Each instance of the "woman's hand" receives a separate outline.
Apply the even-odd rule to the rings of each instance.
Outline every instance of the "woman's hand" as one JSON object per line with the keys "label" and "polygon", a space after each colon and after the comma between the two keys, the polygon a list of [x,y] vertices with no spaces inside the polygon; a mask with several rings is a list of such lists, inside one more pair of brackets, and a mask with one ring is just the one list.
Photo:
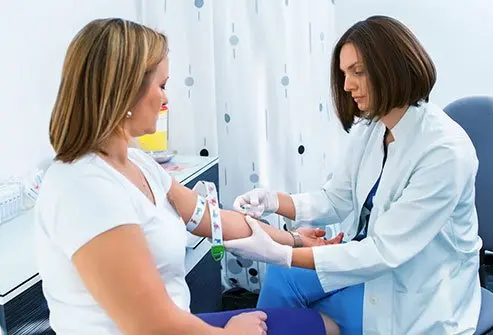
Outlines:
{"label": "woman's hand", "polygon": [[262,311],[255,311],[251,312],[239,314],[231,318],[225,327],[229,334],[234,335],[263,335],[267,334],[267,327],[266,323],[267,315]]}
{"label": "woman's hand", "polygon": [[320,246],[330,244],[340,244],[344,236],[343,232],[340,233],[335,237],[327,241],[324,237],[326,233],[324,230],[317,228],[316,229],[307,227],[301,227],[296,230],[300,235],[303,242],[303,247],[307,247]]}

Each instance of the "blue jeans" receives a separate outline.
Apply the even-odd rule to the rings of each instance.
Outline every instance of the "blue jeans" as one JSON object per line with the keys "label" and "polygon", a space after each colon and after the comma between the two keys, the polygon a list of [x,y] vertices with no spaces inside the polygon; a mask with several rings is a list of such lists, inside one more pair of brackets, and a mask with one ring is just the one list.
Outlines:
{"label": "blue jeans", "polygon": [[317,275],[314,270],[303,269],[294,267],[290,269],[273,265],[269,265],[263,281],[257,308],[278,308],[282,307],[303,308],[309,308],[322,312],[332,318],[339,326],[341,334],[362,334],[363,312],[363,302],[364,284],[357,285],[329,292],[324,292]]}

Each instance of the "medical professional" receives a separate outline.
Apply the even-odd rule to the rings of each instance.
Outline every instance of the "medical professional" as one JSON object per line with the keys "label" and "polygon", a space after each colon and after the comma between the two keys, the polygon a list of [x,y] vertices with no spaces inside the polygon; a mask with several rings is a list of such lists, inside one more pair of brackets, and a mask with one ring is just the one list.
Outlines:
{"label": "medical professional", "polygon": [[478,164],[474,147],[463,129],[446,115],[442,109],[428,101],[436,79],[435,68],[428,54],[410,30],[394,18],[375,16],[355,24],[344,33],[335,46],[333,53],[331,75],[332,94],[340,121],[350,137],[346,154],[331,179],[319,191],[290,195],[257,188],[238,197],[234,205],[235,209],[257,217],[274,212],[300,223],[323,225],[341,222],[352,214],[355,218],[346,232],[347,243],[309,248],[291,248],[291,252],[271,240],[253,220],[248,220],[255,233],[250,237],[227,242],[226,246],[233,252],[243,257],[285,266],[269,266],[263,284],[258,307],[277,307],[284,306],[314,308],[323,311],[337,322],[342,334],[473,334],[478,320],[481,300],[478,272],[479,252],[482,242],[479,236],[475,202],[475,180]]}
{"label": "medical professional", "polygon": [[[227,239],[250,236],[251,231],[242,214],[230,211],[220,211],[213,191],[209,200],[176,182],[166,171],[144,152],[129,148],[130,139],[155,132],[160,107],[167,104],[165,89],[168,78],[168,44],[165,36],[137,23],[115,18],[94,20],[81,29],[69,46],[63,68],[60,85],[49,127],[50,141],[56,154],[55,160],[46,172],[35,210],[35,232],[38,267],[50,313],[50,325],[57,334],[239,334],[338,334],[337,325],[316,311],[303,309],[267,309],[245,313],[239,311],[194,315],[190,314],[190,293],[185,278],[186,230],[200,236]],[[304,245],[325,245],[320,231],[308,228],[299,231]],[[262,225],[273,239],[289,248],[295,243],[292,234]],[[222,234],[216,235],[222,222]]]}

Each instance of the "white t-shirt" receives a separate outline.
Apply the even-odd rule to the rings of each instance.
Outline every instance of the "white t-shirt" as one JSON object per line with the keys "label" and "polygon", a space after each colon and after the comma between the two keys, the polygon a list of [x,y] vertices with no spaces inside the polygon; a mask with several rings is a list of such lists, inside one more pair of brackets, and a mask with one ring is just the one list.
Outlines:
{"label": "white t-shirt", "polygon": [[35,210],[35,228],[38,267],[43,284],[43,291],[49,306],[51,327],[59,334],[119,334],[120,330],[93,298],[84,285],[71,260],[74,253],[85,244],[96,236],[122,224],[140,224],[146,238],[157,269],[172,300],[183,310],[189,310],[190,298],[189,289],[185,281],[186,228],[183,222],[167,200],[167,195],[172,179],[165,170],[144,153],[136,149],[129,149],[129,159],[141,169],[147,179],[156,199],[156,206],[134,185],[120,173],[95,154],[89,154],[71,164],[56,162],[47,171]]}

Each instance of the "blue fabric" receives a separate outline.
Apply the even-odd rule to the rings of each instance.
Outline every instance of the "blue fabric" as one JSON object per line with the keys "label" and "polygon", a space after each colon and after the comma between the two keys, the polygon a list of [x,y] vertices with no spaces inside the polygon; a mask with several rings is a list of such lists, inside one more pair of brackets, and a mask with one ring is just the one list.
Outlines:
{"label": "blue fabric", "polygon": [[[483,241],[483,249],[493,251],[493,207],[490,202],[493,197],[493,156],[491,148],[493,141],[493,97],[485,96],[475,96],[462,98],[455,101],[446,106],[444,110],[448,115],[464,129],[473,142],[479,162],[479,166],[475,186],[476,205],[479,227],[479,235]],[[480,334],[489,329],[493,329],[493,294],[483,288],[482,291],[482,300],[481,311],[478,323],[478,328],[476,334]]]}
{"label": "blue fabric", "polygon": [[367,236],[367,229],[370,216],[373,205],[373,198],[375,195],[381,178],[381,174],[370,191],[364,204],[360,216],[360,221],[358,229],[358,233],[354,240],[360,241]]}
{"label": "blue fabric", "polygon": [[324,313],[333,319],[339,326],[342,334],[362,334],[363,305],[364,284],[357,285],[326,293],[322,288],[316,272],[312,270],[297,268],[290,269],[273,265],[269,265],[262,286],[257,307],[260,308],[278,308],[285,307],[313,309]]}
{"label": "blue fabric", "polygon": [[483,248],[487,250],[493,250],[493,207],[490,200],[493,199],[493,156],[492,152],[493,134],[493,97],[476,96],[458,99],[445,107],[444,111],[465,130],[472,141],[475,148],[479,162],[479,166],[475,184],[476,188],[476,204],[479,226],[479,234],[483,241]]}
{"label": "blue fabric", "polygon": [[[384,156],[382,166],[379,177],[370,191],[366,199],[361,212],[360,217],[359,223],[358,232],[354,240],[360,241],[367,236],[367,229],[371,211],[373,207],[373,199],[377,191],[383,171],[384,166],[387,158],[387,146],[384,141]],[[385,142],[385,136],[384,139]]]}
{"label": "blue fabric", "polygon": [[476,332],[476,334],[483,334],[493,329],[493,322],[490,321],[493,320],[493,293],[484,288],[481,289],[482,297],[481,308],[479,320]]}
{"label": "blue fabric", "polygon": [[[261,308],[267,315],[267,319],[268,335],[310,334],[319,335],[325,335],[325,329],[322,318],[317,311],[308,309],[280,308]],[[242,310],[237,310],[215,313],[211,313],[197,314],[197,316],[210,325],[218,327],[224,327],[229,320],[234,316],[244,312],[254,311],[259,309],[246,309]]]}

